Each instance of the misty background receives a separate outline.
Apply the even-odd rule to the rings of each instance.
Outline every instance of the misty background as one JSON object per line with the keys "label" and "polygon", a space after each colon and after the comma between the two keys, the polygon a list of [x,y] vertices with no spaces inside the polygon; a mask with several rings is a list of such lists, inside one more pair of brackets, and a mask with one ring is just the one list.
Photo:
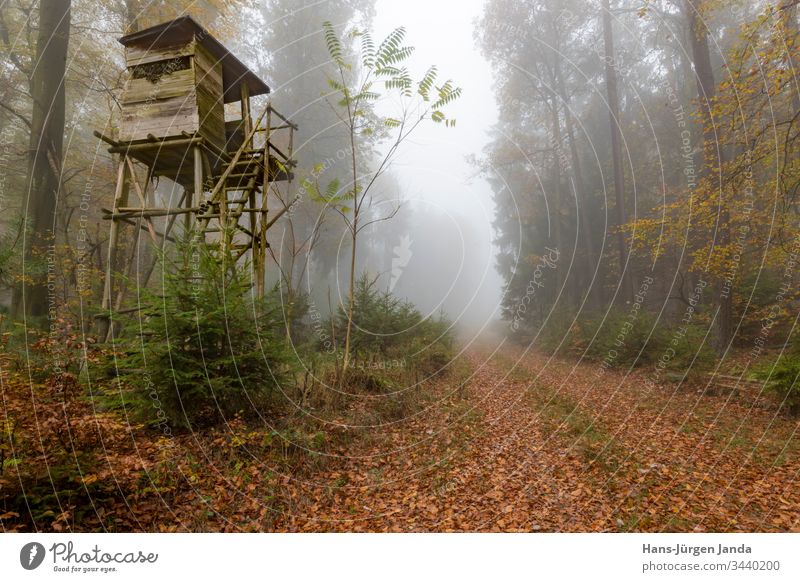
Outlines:
{"label": "misty background", "polygon": [[[489,141],[488,130],[497,119],[489,65],[476,48],[473,29],[484,8],[481,0],[459,3],[457,11],[449,3],[401,3],[379,0],[371,8],[364,3],[364,12],[342,10],[338,21],[335,1],[315,3],[284,13],[265,12],[264,18],[283,22],[288,37],[299,22],[311,22],[290,44],[280,47],[266,38],[275,53],[301,52],[319,56],[305,59],[305,69],[284,82],[274,67],[266,67],[266,78],[279,78],[272,100],[300,125],[300,160],[308,166],[325,159],[334,160],[333,168],[325,171],[326,178],[349,171],[332,145],[326,149],[310,140],[339,143],[340,133],[328,102],[319,98],[326,81],[321,76],[327,56],[320,52],[321,36],[313,31],[313,21],[330,20],[343,30],[371,28],[375,38],[380,40],[400,25],[407,29],[407,43],[416,48],[408,67],[418,78],[434,63],[444,78],[450,78],[463,89],[463,96],[453,104],[450,115],[459,121],[453,129],[430,124],[422,125],[399,151],[388,174],[380,179],[375,214],[386,215],[400,207],[393,220],[376,224],[370,231],[369,249],[359,257],[364,271],[379,277],[378,286],[414,303],[425,315],[436,316],[442,312],[465,329],[477,332],[498,316],[503,283],[495,267],[493,223],[495,211],[491,188],[475,161]],[[326,285],[309,283],[327,269],[333,274],[326,280],[340,300],[346,294],[348,241],[343,223],[335,217],[325,223],[326,246],[336,247],[337,255],[331,256],[330,248],[315,251],[309,267],[316,274],[306,279],[307,289],[323,309],[327,306]],[[390,116],[398,104],[391,102],[377,102],[377,112]],[[299,101],[284,94],[296,91],[304,97]],[[281,239],[279,225],[272,236]]]}

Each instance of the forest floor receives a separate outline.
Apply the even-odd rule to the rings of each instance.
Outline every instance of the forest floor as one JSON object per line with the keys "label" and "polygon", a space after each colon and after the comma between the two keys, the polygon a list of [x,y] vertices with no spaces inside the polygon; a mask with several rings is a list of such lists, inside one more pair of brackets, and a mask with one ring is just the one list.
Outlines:
{"label": "forest floor", "polygon": [[[709,394],[702,389],[653,386],[648,391],[641,373],[602,372],[597,364],[551,359],[507,345],[472,349],[467,355],[473,372],[464,399],[432,409],[428,415],[387,429],[379,440],[333,463],[315,476],[314,483],[296,484],[295,501],[275,524],[279,530],[306,531],[800,531],[800,424],[777,414],[773,408],[749,395]],[[337,483],[320,496],[320,483]]]}
{"label": "forest floor", "polygon": [[298,418],[283,427],[254,427],[238,420],[209,433],[166,436],[127,423],[119,414],[100,413],[84,400],[54,395],[47,382],[32,386],[23,372],[2,378],[7,431],[13,431],[0,476],[0,522],[3,530],[115,531],[800,531],[800,422],[778,413],[774,406],[752,394],[711,393],[702,386],[655,385],[645,381],[645,372],[603,371],[597,364],[555,359],[497,342],[468,348],[460,357],[464,364],[444,378],[421,386],[414,406],[375,413],[375,401],[365,401],[328,419]]}

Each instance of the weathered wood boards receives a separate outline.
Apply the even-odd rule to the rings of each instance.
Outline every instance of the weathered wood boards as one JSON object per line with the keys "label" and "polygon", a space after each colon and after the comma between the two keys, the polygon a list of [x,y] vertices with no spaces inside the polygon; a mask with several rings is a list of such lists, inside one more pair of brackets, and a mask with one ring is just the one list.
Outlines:
{"label": "weathered wood boards", "polygon": [[194,41],[185,46],[154,51],[144,54],[139,48],[128,49],[130,77],[126,84],[122,98],[122,119],[120,133],[120,140],[131,142],[146,140],[151,136],[159,138],[179,137],[186,134],[198,134],[220,149],[224,147],[225,140],[222,74],[222,65],[201,45]]}
{"label": "weathered wood boards", "polygon": [[[269,93],[269,87],[196,22],[187,16],[122,37],[120,41],[126,48],[126,59],[129,75],[121,100],[122,106],[120,142],[134,143],[192,136],[200,136],[211,148],[221,152],[226,151],[226,125],[224,103],[247,100],[242,109],[249,111],[249,97]],[[192,156],[178,155],[158,155],[155,174],[163,176],[179,176],[184,173],[180,165],[187,161],[192,162]],[[154,161],[142,159],[144,149],[139,151],[133,156],[147,164]]]}

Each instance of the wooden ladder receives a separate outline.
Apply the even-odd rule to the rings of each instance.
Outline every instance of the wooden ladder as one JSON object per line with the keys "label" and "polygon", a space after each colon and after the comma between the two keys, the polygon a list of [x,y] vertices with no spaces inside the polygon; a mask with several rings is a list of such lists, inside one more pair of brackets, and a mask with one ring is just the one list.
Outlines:
{"label": "wooden ladder", "polygon": [[[196,228],[207,243],[218,242],[221,262],[232,268],[250,251],[257,296],[261,297],[264,293],[264,278],[268,244],[266,238],[268,228],[288,209],[282,209],[272,220],[268,221],[267,201],[270,184],[277,176],[278,172],[283,172],[285,178],[291,180],[291,171],[295,164],[292,158],[293,131],[298,128],[277,112],[268,104],[260,115],[231,159],[223,167],[223,171],[210,191],[207,201],[201,204],[202,211],[196,214]],[[284,128],[290,128],[289,151],[285,154],[271,142],[271,131]],[[263,146],[256,147],[254,140],[257,133],[265,133]],[[272,127],[273,113],[285,123],[276,128]]]}

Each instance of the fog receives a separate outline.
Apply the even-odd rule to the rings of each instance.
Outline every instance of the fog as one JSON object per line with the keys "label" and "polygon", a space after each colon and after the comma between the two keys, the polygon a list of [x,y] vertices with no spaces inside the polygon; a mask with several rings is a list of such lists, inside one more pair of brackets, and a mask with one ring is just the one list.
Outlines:
{"label": "fog", "polygon": [[[496,270],[492,223],[495,211],[491,188],[470,158],[480,156],[488,141],[488,131],[497,120],[490,67],[474,45],[473,28],[483,9],[483,0],[467,0],[459,3],[379,0],[376,4],[375,37],[382,38],[398,26],[406,27],[408,44],[416,48],[409,67],[419,77],[434,63],[444,78],[450,78],[463,89],[463,96],[454,103],[450,113],[457,121],[455,128],[444,128],[433,124],[423,125],[399,154],[392,170],[401,190],[404,205],[400,212],[406,226],[410,244],[408,262],[393,291],[415,302],[423,311],[432,312],[441,309],[465,327],[478,329],[498,316],[503,283]],[[388,112],[392,105],[382,104]]]}
{"label": "fog", "polygon": [[[491,187],[475,161],[481,157],[497,118],[490,66],[475,47],[474,26],[483,9],[483,2],[472,0],[462,3],[432,3],[362,2],[363,12],[348,11],[343,3],[323,2],[282,11],[265,11],[267,60],[262,70],[275,87],[273,102],[299,124],[297,156],[301,175],[308,176],[309,168],[324,164],[317,181],[323,189],[332,179],[349,181],[347,144],[329,98],[322,96],[331,72],[328,54],[321,50],[321,23],[328,19],[345,35],[352,30],[370,30],[377,43],[399,26],[406,29],[405,43],[416,50],[404,65],[419,79],[431,65],[437,65],[441,82],[450,78],[464,93],[448,108],[448,115],[456,119],[456,127],[445,127],[430,122],[421,124],[397,152],[373,193],[372,219],[388,216],[397,210],[392,219],[372,225],[358,250],[358,272],[378,278],[377,287],[415,304],[426,316],[437,317],[442,313],[464,330],[477,331],[498,317],[503,282],[497,270],[493,226],[495,211]],[[321,241],[309,254],[303,285],[321,311],[327,311],[329,288],[333,304],[346,304],[351,244],[344,219],[308,203],[294,218],[300,224],[321,224]],[[278,223],[272,232],[277,262],[283,266],[289,261],[292,237],[287,224]],[[374,106],[377,113],[391,118],[398,106],[397,97],[388,91]],[[385,141],[377,146],[377,159],[387,152]],[[309,194],[297,183],[289,190]],[[356,58],[357,38],[351,47]],[[271,281],[277,281],[278,275],[273,271]]]}

